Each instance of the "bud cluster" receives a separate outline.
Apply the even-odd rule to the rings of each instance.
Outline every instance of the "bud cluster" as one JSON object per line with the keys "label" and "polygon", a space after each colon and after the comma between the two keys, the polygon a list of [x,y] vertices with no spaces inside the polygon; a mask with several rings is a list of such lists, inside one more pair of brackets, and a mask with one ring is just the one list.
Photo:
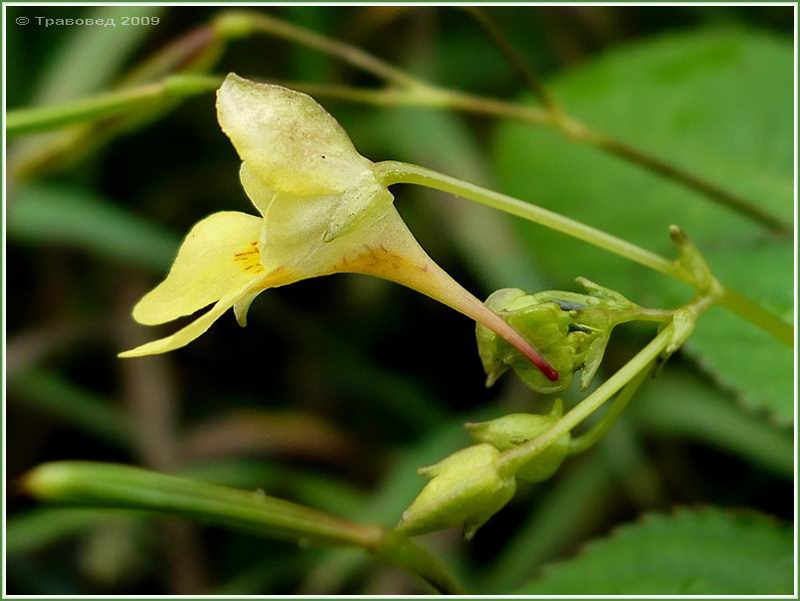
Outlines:
{"label": "bud cluster", "polygon": [[436,464],[420,469],[419,474],[431,479],[404,514],[396,529],[406,535],[416,535],[451,527],[462,527],[465,539],[471,539],[479,528],[512,499],[516,491],[517,481],[536,483],[548,479],[557,471],[569,451],[570,434],[566,433],[510,475],[502,469],[499,461],[504,451],[508,451],[540,435],[556,424],[562,415],[562,403],[557,399],[549,415],[513,414],[486,422],[466,424],[466,428],[477,444],[458,451]]}

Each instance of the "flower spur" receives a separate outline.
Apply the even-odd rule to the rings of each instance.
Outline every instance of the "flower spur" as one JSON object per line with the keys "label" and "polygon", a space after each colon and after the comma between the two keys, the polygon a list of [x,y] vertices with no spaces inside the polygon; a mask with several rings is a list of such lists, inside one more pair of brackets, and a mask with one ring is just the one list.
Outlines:
{"label": "flower spur", "polygon": [[279,86],[257,83],[230,74],[217,92],[217,115],[223,131],[229,137],[242,160],[239,180],[261,217],[230,211],[215,213],[197,223],[189,232],[166,279],[138,302],[133,311],[134,320],[146,325],[158,325],[191,314],[211,304],[213,308],[173,334],[119,354],[125,358],[167,352],[184,346],[205,332],[226,310],[233,308],[238,323],[244,326],[251,301],[262,291],[314,277],[339,273],[360,273],[376,276],[407,286],[445,304],[498,333],[553,380],[559,375],[517,331],[463,288],[426,254],[395,210],[392,195],[375,172],[373,163],[358,153],[344,130],[328,112],[309,96]]}

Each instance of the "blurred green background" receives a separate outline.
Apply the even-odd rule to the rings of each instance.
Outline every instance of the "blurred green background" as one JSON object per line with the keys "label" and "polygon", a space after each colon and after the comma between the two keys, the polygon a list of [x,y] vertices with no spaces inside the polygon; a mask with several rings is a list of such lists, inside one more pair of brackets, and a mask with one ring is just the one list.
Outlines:
{"label": "blurred green background", "polygon": [[[165,275],[182,236],[202,217],[218,210],[252,210],[238,182],[238,158],[216,123],[212,95],[206,94],[132,123],[109,120],[83,137],[80,128],[12,140],[9,148],[7,382],[8,592],[33,594],[300,593],[427,593],[417,580],[353,551],[306,549],[170,519],[41,507],[14,492],[16,479],[45,460],[80,459],[137,464],[266,492],[363,521],[393,525],[424,483],[414,471],[467,444],[462,422],[518,411],[541,411],[550,405],[509,376],[487,391],[469,320],[407,289],[362,275],[321,278],[270,291],[254,302],[244,331],[227,314],[196,342],[167,356],[118,361],[116,353],[174,329],[140,327],[129,318],[132,304]],[[792,353],[737,318],[715,309],[689,345],[644,389],[606,439],[588,454],[567,461],[554,479],[523,491],[467,545],[455,531],[429,535],[423,542],[453,565],[471,592],[511,592],[541,574],[542,565],[572,557],[584,543],[648,512],[688,505],[750,508],[776,517],[787,546],[793,513]],[[686,7],[511,7],[489,11],[525,59],[541,73],[556,98],[586,122],[729,188],[790,223],[792,213],[792,8]],[[668,254],[667,223],[679,223],[698,242],[722,280],[792,319],[792,243],[671,182],[544,130],[507,122],[420,108],[379,108],[323,100],[366,157],[411,161],[530,200]],[[445,195],[408,188],[395,190],[397,207],[422,245],[456,279],[482,299],[499,287],[575,289],[573,278],[583,274],[645,305],[672,306],[688,299],[688,291],[596,249]],[[8,7],[8,107],[60,103],[107,89],[133,66],[221,10],[210,7],[49,7]],[[480,28],[459,8],[361,6],[258,9],[355,44],[434,83],[509,100],[531,96]],[[211,71],[267,79],[375,85],[375,80],[319,53],[275,39],[255,37],[231,43]],[[159,25],[114,28],[39,26],[35,17],[99,16],[120,20],[123,15],[159,16]],[[644,324],[616,331],[602,369],[609,375],[638,349],[653,332]],[[719,592],[701,579],[650,592]],[[525,591],[568,592],[555,574],[551,587]],[[739,536],[742,551],[754,542]]]}

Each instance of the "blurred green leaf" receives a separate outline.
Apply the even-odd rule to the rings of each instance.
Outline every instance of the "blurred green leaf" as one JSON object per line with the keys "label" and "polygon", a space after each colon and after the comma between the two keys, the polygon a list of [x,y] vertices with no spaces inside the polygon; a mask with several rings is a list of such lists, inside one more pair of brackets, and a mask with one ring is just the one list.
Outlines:
{"label": "blurred green leaf", "polygon": [[[286,49],[287,57],[291,64],[290,70],[297,75],[298,79],[304,81],[323,81],[328,78],[332,60],[328,55],[300,45],[292,45]],[[281,17],[297,25],[313,31],[330,32],[331,28],[331,20],[335,13],[324,11],[310,11],[305,6],[283,6]]]}
{"label": "blurred green leaf", "polygon": [[[553,93],[570,111],[588,123],[677,166],[697,172],[731,190],[756,201],[762,209],[791,222],[792,207],[792,124],[791,45],[785,40],[754,33],[720,31],[672,35],[626,47],[592,61],[553,82]],[[697,194],[649,172],[554,133],[510,122],[499,127],[496,150],[497,171],[506,191],[656,251],[672,256],[666,229],[672,222],[681,226],[708,257],[713,270],[719,270],[721,282],[781,310],[792,304],[791,240],[767,242],[762,227]],[[791,420],[791,351],[735,317],[704,316],[688,347],[701,365],[712,370],[716,378],[747,401],[749,407],[766,409],[785,424]],[[553,232],[526,224],[522,225],[529,247],[558,287],[580,274],[619,290],[642,304],[661,306],[687,301],[690,292],[661,276]]]}
{"label": "blurred green leaf", "polygon": [[[130,106],[132,113],[96,123],[78,124],[60,131],[47,132],[30,136],[15,145],[9,163],[9,172],[11,176],[22,181],[75,164],[103,147],[121,134],[143,127],[167,114],[180,103],[181,95],[171,98],[167,95],[161,102],[144,104],[140,107]],[[190,32],[154,53],[118,80],[113,88],[118,90],[158,80],[171,73],[181,72],[185,74],[208,71],[215,63],[222,49],[222,42],[212,34],[210,27],[201,32]],[[156,7],[147,6],[139,8],[121,7],[107,8],[112,14],[114,9],[134,11],[143,10],[145,14],[156,15],[161,11]],[[94,90],[76,90],[68,98],[85,96]],[[142,25],[124,28],[145,33],[150,27]],[[83,52],[84,40],[76,40],[77,52]],[[89,44],[95,47],[95,43],[90,39]],[[36,114],[35,108],[28,117]],[[83,61],[74,61],[77,66]]]}
{"label": "blurred green leaf", "polygon": [[65,244],[81,248],[100,258],[149,268],[162,273],[168,269],[177,251],[179,240],[170,232],[106,200],[99,198],[84,190],[72,188],[37,185],[17,188],[8,208],[8,234],[10,240],[35,244]]}
{"label": "blurred green leaf", "polygon": [[614,489],[613,473],[608,462],[602,454],[594,453],[570,469],[563,475],[547,486],[539,486],[535,491],[543,496],[538,504],[525,521],[519,525],[492,563],[481,582],[481,590],[488,594],[507,590],[524,581],[534,567],[575,541],[601,517],[605,510],[605,502],[612,496]]}
{"label": "blurred green leaf", "polygon": [[131,430],[124,414],[102,397],[80,387],[53,372],[41,369],[33,368],[13,375],[9,381],[9,392],[20,397],[23,403],[41,411],[117,447],[128,448],[131,442]]}
{"label": "blurred green leaf", "polygon": [[255,324],[259,319],[300,341],[318,361],[335,393],[344,397],[361,397],[369,399],[372,406],[376,398],[381,400],[380,408],[383,415],[387,414],[420,431],[442,421],[444,413],[436,398],[423,384],[399,374],[378,364],[374,358],[349,341],[348,337],[333,330],[316,316],[301,311],[276,297],[266,296],[259,298],[250,318]]}
{"label": "blurred green leaf", "polygon": [[[374,494],[368,498],[360,510],[360,518],[390,526],[394,526],[399,520],[403,510],[407,508],[425,484],[424,480],[418,473],[419,467],[435,463],[454,451],[469,444],[469,439],[462,425],[467,421],[480,421],[489,417],[489,412],[481,411],[446,422],[430,434],[406,449],[386,471],[386,475]],[[336,590],[366,564],[367,560],[363,555],[350,552],[346,550],[334,550],[325,556],[315,570],[314,579],[319,590]]]}
{"label": "blurred green leaf", "polygon": [[212,591],[212,595],[225,595],[236,596],[264,594],[269,592],[289,579],[297,578],[305,572],[315,555],[307,551],[301,555],[284,558],[280,562],[263,560],[248,566],[228,580],[219,585]]}
{"label": "blurred green leaf", "polygon": [[167,7],[159,6],[99,6],[89,9],[84,18],[116,22],[117,27],[92,26],[70,28],[70,36],[58,51],[52,54],[53,59],[46,69],[41,79],[36,96],[35,104],[47,104],[74,99],[99,91],[110,81],[142,39],[155,31],[150,26],[122,26],[122,17],[160,17]]}
{"label": "blurred green leaf", "polygon": [[259,489],[293,499],[299,502],[354,519],[360,517],[360,509],[363,505],[366,494],[340,479],[330,476],[292,468],[273,462],[232,459],[214,462],[193,463],[181,468],[181,474],[190,477],[202,479],[218,484],[250,489]]}
{"label": "blurred green leaf", "polygon": [[268,496],[258,491],[253,492],[234,489],[122,465],[86,462],[59,462],[41,465],[25,476],[23,484],[25,490],[42,500],[97,507],[127,509],[172,513],[286,540],[368,546],[375,543],[380,534],[377,528],[348,522],[312,509]]}
{"label": "blurred green leaf", "polygon": [[649,433],[698,441],[738,455],[764,468],[788,478],[792,477],[794,466],[793,442],[791,432],[755,418],[740,407],[726,394],[713,386],[705,379],[675,366],[670,366],[661,373],[657,379],[644,385],[629,409],[630,416],[639,427]]}
{"label": "blurred green leaf", "polygon": [[590,543],[582,553],[571,559],[551,565],[541,576],[513,593],[537,595],[568,594],[630,595],[641,594],[683,595],[687,594],[742,595],[791,594],[793,580],[792,573],[793,557],[791,529],[766,516],[753,512],[735,512],[712,508],[695,510],[681,509],[670,515],[651,514],[636,523],[623,526],[607,538]]}
{"label": "blurred green leaf", "polygon": [[108,519],[111,512],[105,512],[94,509],[50,508],[37,508],[23,513],[19,513],[9,518],[6,531],[6,552],[13,557],[19,554],[31,553],[84,532]]}
{"label": "blurred green leaf", "polygon": [[460,593],[461,588],[435,559],[408,539],[380,526],[353,522],[307,507],[269,496],[260,491],[240,490],[129,466],[94,462],[63,461],[40,465],[25,475],[22,485],[26,492],[43,501],[66,503],[94,507],[132,510],[172,514],[308,546],[312,544],[349,546],[368,551],[387,562],[403,567],[423,578],[441,592]]}

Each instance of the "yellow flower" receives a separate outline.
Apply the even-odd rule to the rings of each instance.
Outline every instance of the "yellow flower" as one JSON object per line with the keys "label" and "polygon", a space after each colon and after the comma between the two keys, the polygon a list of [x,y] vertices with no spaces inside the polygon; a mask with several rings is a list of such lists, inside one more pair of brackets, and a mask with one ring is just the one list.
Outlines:
{"label": "yellow flower", "polygon": [[261,291],[309,278],[343,272],[370,274],[405,285],[450,306],[497,332],[550,376],[559,377],[520,334],[447,275],[421,248],[395,209],[391,193],[376,174],[373,163],[359,154],[337,121],[308,95],[277,86],[252,82],[231,73],[217,92],[218,120],[242,159],[240,181],[261,217],[235,212],[218,212],[197,223],[188,234],[166,279],[141,299],[132,312],[135,320],[148,326],[165,323],[215,303],[210,310],[174,334],[120,354],[129,357],[160,353],[181,348],[202,334],[226,311],[232,307],[240,325],[245,325],[248,306]]}

